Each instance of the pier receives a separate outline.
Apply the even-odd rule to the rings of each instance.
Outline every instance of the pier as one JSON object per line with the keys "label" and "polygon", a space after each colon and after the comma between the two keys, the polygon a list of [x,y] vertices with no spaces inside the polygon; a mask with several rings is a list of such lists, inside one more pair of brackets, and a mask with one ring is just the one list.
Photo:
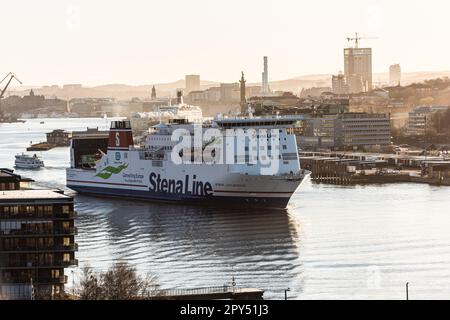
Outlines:
{"label": "pier", "polygon": [[230,286],[219,286],[215,287],[207,287],[188,289],[178,289],[158,290],[152,293],[150,299],[153,300],[220,300],[224,299],[233,300],[263,300],[264,290],[253,288],[241,288]]}
{"label": "pier", "polygon": [[30,144],[32,145],[25,150],[29,151],[47,151],[56,147],[56,145],[45,142],[41,142],[40,143]]}
{"label": "pier", "polygon": [[450,186],[450,160],[434,157],[380,154],[348,153],[331,153],[303,152],[299,155],[302,167],[311,171],[311,180],[320,183],[324,183],[340,185],[370,184],[401,183],[405,182],[424,183],[434,185],[445,185]]}

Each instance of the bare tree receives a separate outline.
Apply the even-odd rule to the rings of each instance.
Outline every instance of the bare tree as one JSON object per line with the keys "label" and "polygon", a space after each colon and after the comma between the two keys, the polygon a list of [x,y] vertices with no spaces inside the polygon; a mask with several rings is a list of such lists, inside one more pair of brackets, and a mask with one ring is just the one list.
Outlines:
{"label": "bare tree", "polygon": [[99,280],[99,275],[95,273],[91,267],[87,265],[82,270],[82,275],[80,281],[78,292],[80,299],[85,300],[98,300],[102,299],[103,295],[100,281]]}
{"label": "bare tree", "polygon": [[138,275],[135,267],[123,262],[119,262],[112,265],[106,272],[98,274],[93,271],[89,266],[83,268],[83,273],[80,281],[79,298],[85,300],[120,300],[143,299],[147,298],[153,295],[155,290],[159,287],[157,277],[148,273],[144,278]]}

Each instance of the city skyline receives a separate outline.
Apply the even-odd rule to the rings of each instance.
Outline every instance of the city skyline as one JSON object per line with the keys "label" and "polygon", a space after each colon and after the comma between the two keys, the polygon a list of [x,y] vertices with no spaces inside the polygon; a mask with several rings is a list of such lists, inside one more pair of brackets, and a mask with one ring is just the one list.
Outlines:
{"label": "city skyline", "polygon": [[[149,4],[144,1],[116,2],[97,1],[93,3],[82,0],[51,3],[47,0],[36,3],[19,0],[6,6],[0,14],[5,26],[10,26],[11,32],[3,33],[3,41],[10,49],[3,52],[3,72],[14,71],[26,85],[81,83],[88,85],[98,85],[111,83],[142,84],[168,82],[183,78],[185,74],[200,74],[202,79],[236,82],[240,71],[244,69],[249,82],[259,82],[261,78],[261,56],[270,57],[270,81],[310,74],[336,74],[343,69],[343,49],[353,44],[345,40],[356,33],[378,38],[363,40],[359,46],[373,48],[373,73],[388,72],[390,64],[401,63],[403,72],[450,70],[448,59],[450,48],[443,44],[447,27],[445,17],[449,5],[443,1],[433,0],[427,4],[436,10],[425,10],[420,1],[411,1],[407,4],[384,1],[349,1],[344,5],[329,1],[321,1],[308,5],[308,11],[301,3],[293,1],[247,1],[243,3],[235,1],[221,3],[208,1],[184,2],[176,0]],[[397,24],[401,16],[402,26]]]}

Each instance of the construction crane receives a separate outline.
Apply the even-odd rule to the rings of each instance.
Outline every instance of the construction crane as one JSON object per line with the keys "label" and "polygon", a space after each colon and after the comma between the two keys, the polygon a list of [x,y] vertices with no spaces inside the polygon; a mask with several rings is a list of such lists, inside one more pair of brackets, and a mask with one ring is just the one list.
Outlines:
{"label": "construction crane", "polygon": [[353,41],[355,42],[355,44],[354,48],[358,48],[359,47],[359,43],[361,39],[379,39],[376,37],[363,37],[359,36],[357,32],[355,33],[355,37],[347,37],[347,40],[348,42]]}
{"label": "construction crane", "polygon": [[14,73],[10,72],[0,81],[1,84],[6,78],[10,77],[4,88],[1,90],[0,95],[0,99],[2,99],[9,85],[13,79],[16,79],[21,85],[22,83],[17,77]]}

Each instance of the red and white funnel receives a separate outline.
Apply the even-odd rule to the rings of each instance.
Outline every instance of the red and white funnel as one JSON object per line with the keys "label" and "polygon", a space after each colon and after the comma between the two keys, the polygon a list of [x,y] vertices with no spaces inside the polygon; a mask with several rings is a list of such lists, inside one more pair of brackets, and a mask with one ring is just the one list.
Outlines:
{"label": "red and white funnel", "polygon": [[119,121],[112,121],[110,130],[109,134],[108,149],[117,150],[129,150],[129,146],[133,146],[133,137],[131,128],[130,121],[126,120],[121,120]]}

